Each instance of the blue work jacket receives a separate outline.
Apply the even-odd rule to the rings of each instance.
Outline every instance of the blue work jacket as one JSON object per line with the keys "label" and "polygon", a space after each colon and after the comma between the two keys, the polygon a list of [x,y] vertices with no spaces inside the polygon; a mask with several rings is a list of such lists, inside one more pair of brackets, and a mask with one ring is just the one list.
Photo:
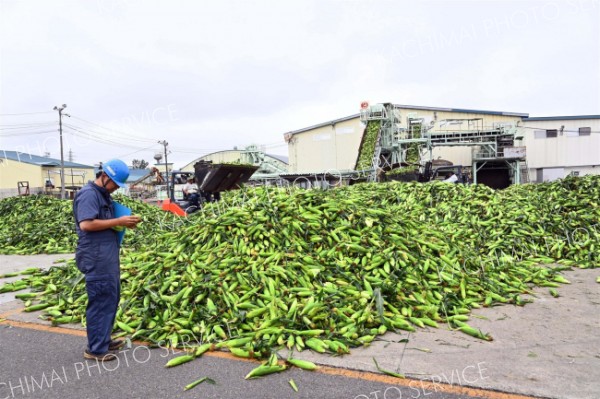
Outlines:
{"label": "blue work jacket", "polygon": [[73,209],[78,239],[75,257],[78,269],[84,274],[87,281],[119,278],[120,273],[119,252],[119,247],[117,233],[112,229],[90,232],[81,230],[79,224],[83,221],[97,219],[114,219],[114,212],[112,200],[107,190],[97,185],[93,182],[90,182],[77,193],[73,203]]}

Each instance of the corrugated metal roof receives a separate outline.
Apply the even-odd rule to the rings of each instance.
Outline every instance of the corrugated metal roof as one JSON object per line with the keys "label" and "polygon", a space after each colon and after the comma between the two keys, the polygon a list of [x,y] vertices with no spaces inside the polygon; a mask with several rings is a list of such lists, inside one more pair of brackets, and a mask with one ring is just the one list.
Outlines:
{"label": "corrugated metal roof", "polygon": [[134,181],[144,176],[150,172],[152,170],[150,169],[134,169],[130,168],[129,170],[130,172],[128,180],[134,180]]}
{"label": "corrugated metal roof", "polygon": [[468,109],[455,108],[433,107],[425,106],[403,105],[395,104],[394,107],[398,108],[419,109],[435,111],[451,112],[464,113],[479,114],[494,115],[509,116],[528,117],[528,113],[507,112],[501,111],[480,110]]}
{"label": "corrugated metal roof", "polygon": [[[223,150],[214,152],[207,154],[204,155],[187,164],[186,166],[196,162],[204,158],[211,156],[215,154],[230,152],[234,152],[233,151],[242,153],[246,150],[242,149],[237,149],[233,150],[229,149],[227,150]],[[265,153],[266,156],[270,157],[285,163],[287,164],[289,163],[289,159],[287,156],[274,154]]]}
{"label": "corrugated metal roof", "polygon": [[134,169],[130,168],[129,171],[130,173],[125,183],[129,183],[134,182],[146,175],[152,170],[148,169]]}
{"label": "corrugated metal roof", "polygon": [[[129,183],[134,182],[141,178],[149,173],[150,173],[151,169],[136,169],[129,167],[129,175],[125,183]],[[97,174],[99,170],[99,166],[95,166],[94,169],[94,174]]]}
{"label": "corrugated metal roof", "polygon": [[295,135],[296,134],[322,127],[346,121],[357,118],[361,115],[357,113],[349,116],[333,120],[304,128],[297,130],[288,132],[287,134]]}
{"label": "corrugated metal roof", "polygon": [[[35,155],[16,151],[12,151],[0,150],[0,158],[2,158],[24,163],[36,165],[40,166],[55,167],[60,167],[61,164],[60,159],[45,157]],[[91,166],[77,163],[74,162],[64,161],[64,166],[70,168],[81,168],[92,169],[95,167]]]}
{"label": "corrugated metal roof", "polygon": [[276,154],[265,154],[270,157],[278,160],[286,164],[289,164],[289,157],[287,156]]}
{"label": "corrugated metal roof", "polygon": [[536,117],[532,117],[524,118],[523,120],[524,122],[531,121],[548,121],[571,120],[594,119],[600,119],[600,115],[575,115],[573,116],[558,116]]}
{"label": "corrugated metal roof", "polygon": [[[479,110],[469,109],[434,107],[426,106],[406,105],[394,104],[394,108],[415,109],[419,109],[433,111],[453,112],[460,113],[481,114],[490,115],[515,116],[525,118],[530,115],[527,113],[507,112],[499,111]],[[286,134],[294,135],[322,127],[358,118],[361,114],[357,113],[349,116],[314,125],[304,128],[288,132]]]}

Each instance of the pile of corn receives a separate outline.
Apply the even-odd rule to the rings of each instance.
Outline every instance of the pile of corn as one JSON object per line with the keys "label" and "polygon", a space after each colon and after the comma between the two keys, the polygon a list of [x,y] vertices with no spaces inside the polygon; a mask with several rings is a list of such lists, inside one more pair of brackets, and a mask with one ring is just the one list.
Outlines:
{"label": "pile of corn", "polygon": [[[480,185],[397,183],[365,184],[326,191],[316,190],[258,188],[242,191],[206,207],[189,223],[159,236],[153,245],[126,254],[122,260],[122,302],[117,315],[117,330],[122,334],[162,345],[193,347],[189,360],[210,349],[224,348],[241,357],[267,357],[277,346],[346,354],[351,347],[370,343],[376,336],[390,330],[413,330],[417,327],[436,327],[441,323],[481,339],[492,340],[491,336],[467,324],[471,309],[506,303],[524,305],[533,286],[549,287],[554,295],[559,284],[569,282],[558,273],[571,267],[597,267],[600,262],[600,233],[595,224],[600,220],[600,177],[583,177],[544,184],[515,186],[499,192]],[[30,310],[45,309],[45,317],[55,323],[84,322],[86,295],[82,277],[72,263],[29,275],[18,287],[31,286],[35,292],[20,295]]]}
{"label": "pile of corn", "polygon": [[76,245],[77,237],[75,233],[74,220],[70,201],[64,201],[49,196],[36,195],[28,196],[11,197],[0,200],[0,253],[6,254],[68,253],[73,251]]}
{"label": "pile of corn", "polygon": [[[0,254],[51,254],[74,253],[77,241],[72,210],[72,201],[57,199],[53,197],[40,195],[13,197],[0,200]],[[131,208],[133,213],[141,216],[145,222],[140,224],[138,229],[132,230],[125,235],[124,246],[130,248],[143,248],[153,243],[158,235],[165,231],[176,229],[185,222],[172,214],[122,195],[118,195],[113,198],[122,204]]]}

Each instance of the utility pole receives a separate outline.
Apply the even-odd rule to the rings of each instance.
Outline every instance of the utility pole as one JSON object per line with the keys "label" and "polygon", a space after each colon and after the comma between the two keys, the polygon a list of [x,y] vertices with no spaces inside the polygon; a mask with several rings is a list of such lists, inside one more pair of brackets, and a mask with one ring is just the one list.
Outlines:
{"label": "utility pole", "polygon": [[64,166],[63,141],[62,128],[62,111],[68,106],[64,103],[61,107],[55,106],[53,109],[58,111],[59,115],[59,121],[60,143],[60,148],[61,170],[60,174],[61,178],[61,187],[60,198],[65,200],[65,188],[64,173],[65,175]]}
{"label": "utility pole", "polygon": [[164,146],[165,167],[166,175],[166,182],[167,194],[170,198],[171,192],[170,194],[169,183],[169,174],[167,158],[167,150],[168,142],[165,140],[161,140],[163,141],[158,141],[158,143]]}

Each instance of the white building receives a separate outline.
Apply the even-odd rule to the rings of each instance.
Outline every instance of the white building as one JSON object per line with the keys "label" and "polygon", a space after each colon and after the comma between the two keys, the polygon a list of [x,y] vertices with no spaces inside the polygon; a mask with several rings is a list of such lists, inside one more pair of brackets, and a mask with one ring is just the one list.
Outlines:
{"label": "white building", "polygon": [[568,116],[534,117],[523,118],[521,125],[527,150],[527,159],[531,180],[537,182],[550,181],[570,175],[600,174],[600,115],[582,115],[580,116]]}

